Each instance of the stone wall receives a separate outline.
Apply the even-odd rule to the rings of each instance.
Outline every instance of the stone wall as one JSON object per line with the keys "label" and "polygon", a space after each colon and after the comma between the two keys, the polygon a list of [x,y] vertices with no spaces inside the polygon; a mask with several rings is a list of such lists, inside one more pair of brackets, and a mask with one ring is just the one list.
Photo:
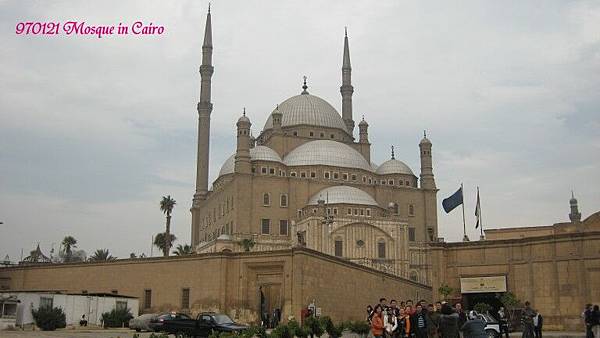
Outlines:
{"label": "stone wall", "polygon": [[432,245],[431,255],[433,270],[432,275],[434,299],[440,298],[438,291],[439,286],[446,283],[455,290],[452,299],[460,299],[460,277],[477,277],[499,275],[505,275],[507,279],[507,289],[523,301],[529,300],[534,308],[539,310],[545,318],[545,328],[549,329],[583,330],[580,317],[584,304],[589,303],[600,304],[600,231],[589,227],[589,231],[574,233],[565,233],[548,236],[527,237],[519,239],[501,240],[490,240],[461,243],[441,243]]}
{"label": "stone wall", "polygon": [[[140,312],[185,310],[194,314],[209,310],[229,313],[235,320],[248,323],[257,321],[260,301],[259,286],[263,288],[273,306],[282,307],[284,319],[291,315],[299,318],[301,309],[314,299],[323,312],[336,320],[362,319],[366,305],[376,303],[380,296],[403,298],[409,297],[430,299],[432,291],[429,287],[304,248],[296,248],[288,250],[265,252],[231,253],[217,253],[165,258],[130,259],[104,263],[62,264],[0,268],[0,288],[12,290],[58,290],[70,293],[93,292],[117,292],[122,295],[138,297],[140,302]],[[183,289],[189,289],[189,309],[181,309]],[[146,290],[151,290],[151,308],[144,307]]]}

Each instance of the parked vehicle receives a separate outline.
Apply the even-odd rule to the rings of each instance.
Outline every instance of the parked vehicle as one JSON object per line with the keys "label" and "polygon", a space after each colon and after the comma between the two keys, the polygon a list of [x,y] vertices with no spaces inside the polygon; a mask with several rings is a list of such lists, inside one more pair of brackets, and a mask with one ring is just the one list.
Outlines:
{"label": "parked vehicle", "polygon": [[236,323],[228,316],[224,314],[220,314],[212,312],[203,312],[205,313],[200,313],[196,319],[176,319],[164,321],[160,331],[169,334],[174,334],[178,337],[208,337],[213,332],[229,332],[238,333],[248,328],[248,326]]}
{"label": "parked vehicle", "polygon": [[188,315],[183,313],[179,313],[174,312],[170,313],[164,313],[152,318],[150,321],[149,326],[151,330],[158,332],[162,331],[162,328],[165,322],[173,320],[185,319],[189,319],[189,320],[193,319]]}
{"label": "parked vehicle", "polygon": [[500,336],[500,325],[499,321],[489,314],[478,314],[478,316],[486,322],[485,331],[488,336],[488,338],[499,338]]}
{"label": "parked vehicle", "polygon": [[138,332],[143,331],[153,331],[153,330],[150,326],[150,324],[151,320],[157,316],[159,315],[155,313],[152,314],[143,314],[130,320],[129,323],[129,328],[134,330]]}

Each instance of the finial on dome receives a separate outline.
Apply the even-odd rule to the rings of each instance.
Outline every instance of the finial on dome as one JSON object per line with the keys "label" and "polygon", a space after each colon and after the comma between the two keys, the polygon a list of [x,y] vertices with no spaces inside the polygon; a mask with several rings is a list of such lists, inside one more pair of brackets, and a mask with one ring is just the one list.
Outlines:
{"label": "finial on dome", "polygon": [[345,26],[345,37],[347,37],[347,26]]}
{"label": "finial on dome", "polygon": [[302,85],[303,90],[301,94],[309,94],[307,90],[308,86],[307,85],[307,77],[305,76],[303,76],[303,87]]}
{"label": "finial on dome", "polygon": [[244,106],[243,109],[243,116],[246,116],[246,111]]}
{"label": "finial on dome", "polygon": [[427,137],[426,132],[426,130],[423,131],[424,137],[425,139]]}
{"label": "finial on dome", "polygon": [[278,110],[279,105],[277,103],[276,106],[276,110]]}
{"label": "finial on dome", "polygon": [[394,148],[393,144],[391,147],[391,159],[395,159]]}
{"label": "finial on dome", "polygon": [[208,14],[210,14],[211,4],[209,1],[208,6]]}

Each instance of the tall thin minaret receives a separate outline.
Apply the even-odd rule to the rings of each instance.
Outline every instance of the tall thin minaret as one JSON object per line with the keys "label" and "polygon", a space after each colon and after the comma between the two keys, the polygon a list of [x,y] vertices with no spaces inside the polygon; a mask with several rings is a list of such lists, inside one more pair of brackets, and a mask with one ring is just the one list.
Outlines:
{"label": "tall thin minaret", "polygon": [[340,90],[342,97],[342,117],[348,131],[352,135],[355,124],[352,117],[353,114],[352,109],[352,101],[353,87],[351,83],[351,71],[350,56],[347,32],[347,29],[345,29],[344,48],[343,55],[342,78],[342,87],[341,85]]}
{"label": "tall thin minaret", "polygon": [[570,212],[569,217],[572,223],[577,223],[581,221],[581,213],[579,212],[577,199],[574,197],[574,193],[572,190],[572,196],[569,202],[570,206]]}
{"label": "tall thin minaret", "polygon": [[431,152],[432,144],[430,140],[426,136],[425,130],[423,139],[419,142],[421,165],[421,174],[420,172],[421,189],[428,189],[435,190],[436,188],[433,171],[432,162],[432,156]]}
{"label": "tall thin minaret", "polygon": [[209,7],[206,22],[204,40],[202,47],[202,63],[199,70],[201,77],[200,99],[197,108],[199,117],[198,128],[198,139],[197,170],[196,191],[194,195],[194,201],[193,206],[197,206],[200,200],[204,200],[208,191],[209,157],[210,129],[210,117],[213,106],[211,102],[211,80],[214,70],[212,63],[212,50],[213,52],[210,6]]}

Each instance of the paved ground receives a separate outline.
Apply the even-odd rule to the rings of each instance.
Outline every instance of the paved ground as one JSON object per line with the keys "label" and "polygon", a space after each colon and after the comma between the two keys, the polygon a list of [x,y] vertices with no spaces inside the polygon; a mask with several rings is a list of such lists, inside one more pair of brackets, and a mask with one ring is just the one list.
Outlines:
{"label": "paved ground", "polygon": [[[135,332],[128,329],[88,329],[84,330],[78,329],[67,329],[49,332],[39,331],[0,331],[0,338],[132,338]],[[543,333],[545,338],[585,338],[585,332],[555,332],[549,331]],[[358,338],[358,336],[354,334],[344,334],[344,338]],[[521,338],[521,333],[513,333],[509,336],[512,338]],[[140,338],[148,338],[151,333],[139,333]],[[320,338],[327,338],[326,334]]]}

